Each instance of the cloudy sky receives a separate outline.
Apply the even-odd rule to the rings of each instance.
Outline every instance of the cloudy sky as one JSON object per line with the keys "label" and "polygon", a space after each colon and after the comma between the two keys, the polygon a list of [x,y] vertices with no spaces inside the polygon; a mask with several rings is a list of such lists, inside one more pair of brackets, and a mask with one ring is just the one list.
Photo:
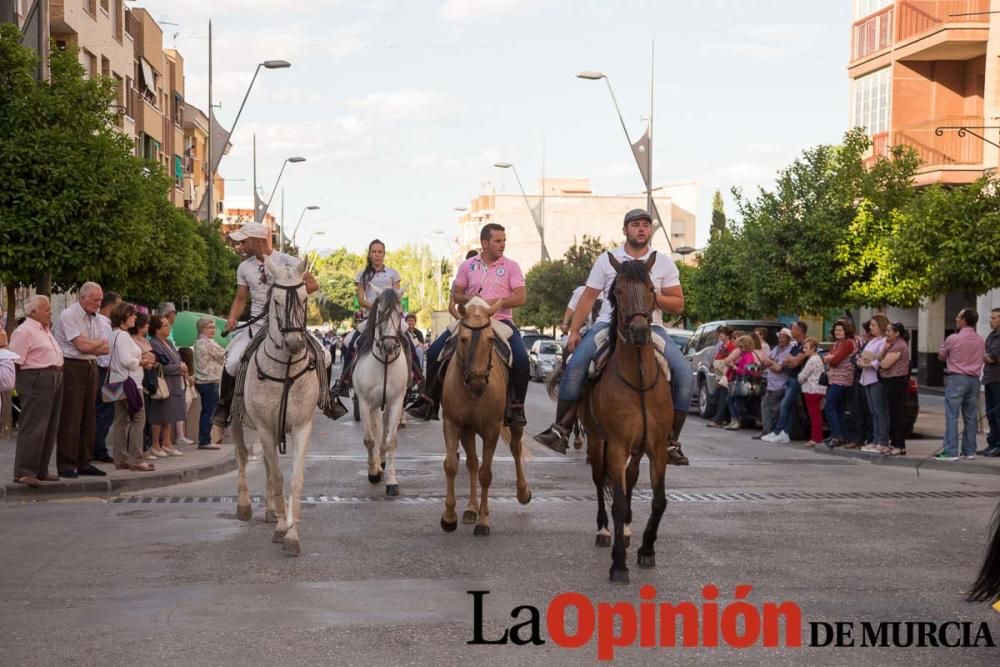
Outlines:
{"label": "cloudy sky", "polygon": [[250,196],[250,138],[257,133],[258,183],[269,192],[285,157],[302,154],[308,161],[285,170],[286,214],[292,226],[306,204],[321,206],[303,221],[304,232],[325,231],[313,246],[361,249],[376,234],[391,245],[426,241],[443,253],[446,245],[436,230],[454,233],[454,210],[491,185],[499,192],[518,192],[512,173],[491,167],[496,160],[514,162],[530,194],[544,167],[548,177],[587,177],[599,194],[639,192],[643,187],[603,82],[576,79],[578,70],[600,70],[609,76],[633,140],[641,134],[649,105],[650,45],[655,38],[654,180],[656,184],[696,180],[700,184],[699,246],[705,242],[712,191],[769,184],[776,170],[808,145],[839,140],[848,122],[849,1],[843,0],[318,0],[282,3],[271,0],[139,0],[164,29],[164,46],[176,45],[186,60],[186,99],[203,108],[207,99],[207,22],[213,20],[216,114],[225,127],[231,123],[257,63],[267,59],[289,59],[291,69],[261,72],[222,166],[228,197]]}

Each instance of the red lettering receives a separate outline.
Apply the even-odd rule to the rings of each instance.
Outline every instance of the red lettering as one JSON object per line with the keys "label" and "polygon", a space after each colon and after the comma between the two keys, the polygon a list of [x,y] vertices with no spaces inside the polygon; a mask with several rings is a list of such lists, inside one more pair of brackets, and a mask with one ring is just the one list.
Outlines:
{"label": "red lettering", "polygon": [[[590,641],[594,633],[595,618],[593,606],[588,598],[580,593],[568,592],[559,595],[552,599],[546,612],[546,624],[548,633],[554,643],[565,648],[579,648]],[[575,607],[577,614],[577,629],[574,635],[567,634],[565,626],[565,613],[568,607]]]}
{"label": "red lettering", "polygon": [[718,605],[712,602],[718,598],[718,589],[714,584],[710,584],[703,588],[702,595],[708,602],[702,605],[702,646],[707,647],[718,647]]}
{"label": "red lettering", "polygon": [[683,647],[698,647],[698,607],[692,602],[683,602],[676,605],[666,604],[660,604],[660,647],[676,647],[676,618],[681,615],[683,622]]}
{"label": "red lettering", "polygon": [[789,601],[785,601],[779,604],[771,603],[765,603],[763,607],[763,647],[773,648],[779,646],[779,617],[784,616],[785,632],[785,647],[802,647],[802,623],[800,607],[796,603]]}
{"label": "red lettering", "polygon": [[640,590],[640,598],[646,602],[640,603],[640,646],[647,648],[651,648],[656,646],[656,606],[650,602],[656,598],[656,589],[651,585],[644,585]]}
{"label": "red lettering", "polygon": [[[605,603],[598,604],[598,648],[597,655],[599,660],[611,660],[614,656],[614,648],[628,646],[635,642],[636,634],[636,615],[634,607],[630,604],[623,602],[619,602],[613,605]],[[615,634],[615,620],[620,619],[621,634]]]}

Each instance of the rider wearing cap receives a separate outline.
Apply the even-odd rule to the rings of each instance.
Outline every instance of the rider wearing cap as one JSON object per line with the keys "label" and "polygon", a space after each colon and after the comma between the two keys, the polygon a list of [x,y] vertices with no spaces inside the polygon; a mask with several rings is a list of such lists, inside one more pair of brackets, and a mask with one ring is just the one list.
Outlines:
{"label": "rider wearing cap", "polygon": [[[213,419],[213,425],[224,429],[229,424],[231,407],[237,377],[244,352],[257,333],[267,328],[267,319],[260,316],[268,306],[268,292],[275,279],[265,261],[269,259],[272,265],[298,268],[301,262],[298,258],[273,250],[270,243],[270,235],[266,226],[257,222],[249,222],[230,234],[230,238],[239,243],[239,250],[246,258],[238,267],[236,276],[237,290],[228,315],[226,329],[233,333],[227,346],[225,362],[220,385],[220,397]],[[237,321],[244,311],[249,297],[251,321],[260,317],[256,322],[237,330]],[[302,276],[307,293],[313,293],[320,288],[313,276],[307,272]],[[317,366],[325,365],[320,362]]]}
{"label": "rider wearing cap", "polygon": [[[645,210],[635,209],[625,214],[623,229],[627,240],[624,244],[600,256],[591,271],[570,323],[566,349],[572,353],[559,387],[556,422],[547,430],[535,436],[535,440],[561,453],[565,453],[576,412],[576,403],[582,395],[590,363],[597,350],[596,336],[611,325],[612,308],[606,296],[617,274],[607,257],[611,253],[619,262],[647,260],[654,252],[650,246],[653,230],[651,217]],[[664,342],[664,355],[670,367],[674,416],[672,439],[668,451],[669,461],[676,465],[686,465],[688,461],[681,451],[678,439],[689,409],[693,390],[693,377],[690,365],[677,346],[667,335],[662,326],[661,310],[671,314],[681,314],[685,305],[677,267],[668,255],[658,254],[649,274],[657,291],[651,330]],[[592,327],[581,337],[580,330],[598,297],[603,298],[600,314]]]}

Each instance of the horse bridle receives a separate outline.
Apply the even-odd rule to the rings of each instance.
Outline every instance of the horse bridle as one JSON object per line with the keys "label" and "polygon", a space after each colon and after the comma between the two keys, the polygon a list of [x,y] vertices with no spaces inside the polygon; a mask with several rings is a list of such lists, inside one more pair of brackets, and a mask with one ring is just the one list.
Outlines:
{"label": "horse bridle", "polygon": [[[372,354],[376,360],[384,365],[388,365],[397,359],[402,351],[400,325],[398,318],[392,317],[393,313],[390,309],[388,315],[392,320],[398,320],[391,325],[394,332],[388,335],[379,335],[381,330],[381,324],[384,320],[383,313],[376,311],[374,320],[371,325],[375,327],[373,334],[374,341],[372,349]],[[391,355],[386,354],[384,343],[393,339],[399,343],[396,348],[395,353]],[[382,351],[384,358],[380,358],[376,352],[376,349]]]}
{"label": "horse bridle", "polygon": [[[645,310],[637,310],[633,312],[628,312],[623,316],[620,315],[616,324],[617,333],[621,339],[628,342],[628,338],[623,331],[623,326],[632,321],[633,318],[640,316],[645,318],[648,325],[652,325],[653,306],[651,305]],[[629,290],[626,294],[629,305],[643,303],[646,290],[654,294],[653,303],[655,305],[655,289],[652,284],[652,282],[647,280],[643,284],[642,289],[637,285],[630,285]]]}
{"label": "horse bridle", "polygon": [[[488,385],[493,365],[493,350],[489,349],[488,362],[485,371],[481,372],[477,372],[472,369],[472,355],[463,355],[462,363],[463,379],[463,384],[467,387],[474,380],[481,380]],[[489,320],[486,324],[476,327],[469,325],[463,321],[459,321],[461,326],[471,331],[470,350],[475,351],[478,347],[480,338],[483,330],[493,325]]]}
{"label": "horse bridle", "polygon": [[[272,284],[268,290],[268,304],[270,305],[273,289],[279,289],[286,292],[284,311],[281,315],[274,313],[274,317],[279,331],[283,336],[289,333],[306,333],[306,308],[304,304],[298,308],[297,290],[304,286],[304,281],[291,286]],[[268,328],[268,337],[278,350],[284,349],[284,340],[276,341],[271,337],[270,328]]]}

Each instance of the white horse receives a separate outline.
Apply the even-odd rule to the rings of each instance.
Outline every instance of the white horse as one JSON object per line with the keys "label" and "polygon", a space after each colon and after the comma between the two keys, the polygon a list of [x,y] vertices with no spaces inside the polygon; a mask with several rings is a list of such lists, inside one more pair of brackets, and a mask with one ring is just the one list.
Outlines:
{"label": "white horse", "polygon": [[359,403],[364,430],[364,443],[368,451],[368,480],[375,485],[382,480],[383,460],[386,480],[386,496],[398,496],[398,481],[396,475],[396,458],[398,431],[403,413],[403,405],[409,383],[410,374],[408,354],[402,334],[402,306],[398,292],[393,289],[384,289],[373,303],[365,329],[357,341],[353,376],[353,388]]}
{"label": "white horse", "polygon": [[[273,542],[283,542],[283,551],[296,556],[301,552],[298,528],[305,462],[320,388],[314,364],[325,362],[322,358],[314,359],[305,329],[307,294],[303,279],[306,268],[305,261],[294,268],[276,266],[267,258],[266,265],[274,280],[270,287],[266,337],[248,361],[242,400],[238,404],[231,423],[239,466],[239,493],[237,517],[244,522],[253,518],[246,478],[248,452],[244,437],[244,427],[257,431],[262,448],[267,480],[265,521],[276,524]],[[286,499],[283,494],[283,478],[278,459],[278,446],[282,439],[282,396],[286,391],[284,431],[294,448],[294,460],[290,495]]]}

